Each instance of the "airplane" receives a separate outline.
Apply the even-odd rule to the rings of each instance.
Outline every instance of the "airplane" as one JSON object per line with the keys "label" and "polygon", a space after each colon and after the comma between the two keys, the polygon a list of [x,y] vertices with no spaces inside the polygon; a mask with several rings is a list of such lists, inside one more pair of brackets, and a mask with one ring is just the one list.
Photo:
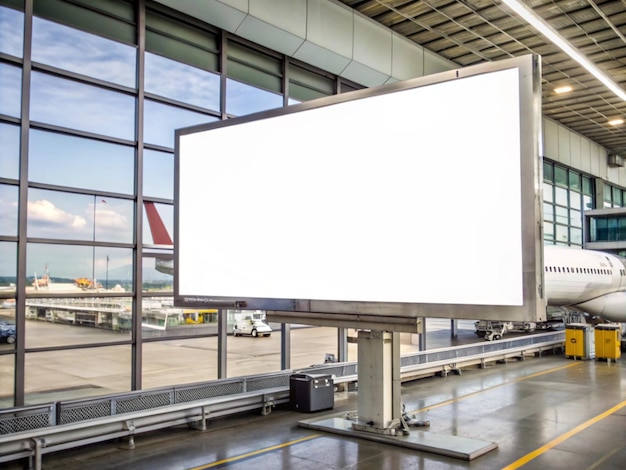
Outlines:
{"label": "airplane", "polygon": [[544,245],[544,266],[545,294],[548,306],[561,307],[568,307],[575,310],[597,316],[611,322],[626,322],[626,258],[619,257],[605,252],[552,245]]}
{"label": "airplane", "polygon": [[[153,202],[148,201],[144,201],[144,205],[153,240],[156,245],[163,245],[172,246],[173,242]],[[156,270],[165,274],[173,275],[174,269],[172,258],[156,257],[155,260],[155,268]]]}
{"label": "airplane", "polygon": [[[549,307],[564,307],[600,317],[607,321],[618,322],[626,322],[626,258],[599,251],[544,244],[544,266],[545,296]],[[172,241],[162,220],[153,202],[144,202],[154,243],[161,245],[173,245]],[[156,258],[155,267],[158,271],[173,275],[173,259]]]}

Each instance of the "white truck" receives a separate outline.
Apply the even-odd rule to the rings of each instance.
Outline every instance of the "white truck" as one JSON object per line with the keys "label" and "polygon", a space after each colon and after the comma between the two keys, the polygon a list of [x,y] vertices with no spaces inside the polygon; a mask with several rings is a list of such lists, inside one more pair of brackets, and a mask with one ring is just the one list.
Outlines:
{"label": "white truck", "polygon": [[233,327],[233,336],[249,335],[253,337],[266,336],[270,336],[273,330],[265,321],[265,316],[264,312],[260,312],[259,311],[237,315]]}

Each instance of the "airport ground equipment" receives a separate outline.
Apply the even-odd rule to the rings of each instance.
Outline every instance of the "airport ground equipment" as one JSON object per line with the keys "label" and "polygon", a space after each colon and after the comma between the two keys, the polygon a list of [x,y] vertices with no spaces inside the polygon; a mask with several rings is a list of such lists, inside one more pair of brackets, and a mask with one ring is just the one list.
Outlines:
{"label": "airport ground equipment", "polygon": [[[238,413],[257,410],[266,415],[275,406],[290,402],[289,377],[295,373],[327,374],[333,377],[334,385],[340,387],[357,381],[357,363],[325,363],[302,371],[287,370],[277,373],[227,379],[76,400],[62,401],[25,407],[0,410],[0,464],[21,459],[29,459],[31,468],[41,469],[43,455],[50,453],[119,438],[127,438],[131,447],[135,438],[142,433],[188,423],[195,429],[205,429],[208,421]],[[450,371],[472,366],[484,367],[487,363],[504,362],[511,358],[523,359],[524,355],[563,349],[564,331],[558,331],[524,336],[493,342],[485,342],[418,352],[401,357],[401,380],[406,381],[436,375],[445,376]]]}
{"label": "airport ground equipment", "polygon": [[296,411],[307,412],[312,412],[330,409],[334,408],[334,384],[332,375],[307,373],[308,374],[294,374],[290,376],[290,402],[292,406]]}
{"label": "airport ground equipment", "polygon": [[594,329],[592,325],[579,323],[567,324],[565,330],[566,341],[565,350],[565,355],[569,358],[586,360],[595,358]]}
{"label": "airport ground equipment", "polygon": [[604,359],[610,362],[612,360],[617,361],[621,356],[620,342],[621,336],[621,329],[619,324],[599,324],[595,326],[594,340],[595,338],[595,351],[596,359]]}

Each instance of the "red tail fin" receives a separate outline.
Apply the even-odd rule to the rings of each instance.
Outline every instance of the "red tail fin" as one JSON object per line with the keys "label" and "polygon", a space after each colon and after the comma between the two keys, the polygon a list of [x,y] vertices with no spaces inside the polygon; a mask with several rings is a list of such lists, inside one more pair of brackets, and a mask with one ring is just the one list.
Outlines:
{"label": "red tail fin", "polygon": [[156,208],[153,202],[144,202],[147,216],[154,243],[160,245],[173,245],[172,240]]}

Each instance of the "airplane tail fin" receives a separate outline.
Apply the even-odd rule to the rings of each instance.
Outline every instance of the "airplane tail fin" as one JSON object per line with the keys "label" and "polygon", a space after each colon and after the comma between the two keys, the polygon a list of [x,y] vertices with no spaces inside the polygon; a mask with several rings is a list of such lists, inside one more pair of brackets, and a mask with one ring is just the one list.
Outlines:
{"label": "airplane tail fin", "polygon": [[173,245],[172,240],[156,208],[153,202],[144,201],[144,204],[148,221],[152,235],[153,241],[155,244],[162,245]]}

